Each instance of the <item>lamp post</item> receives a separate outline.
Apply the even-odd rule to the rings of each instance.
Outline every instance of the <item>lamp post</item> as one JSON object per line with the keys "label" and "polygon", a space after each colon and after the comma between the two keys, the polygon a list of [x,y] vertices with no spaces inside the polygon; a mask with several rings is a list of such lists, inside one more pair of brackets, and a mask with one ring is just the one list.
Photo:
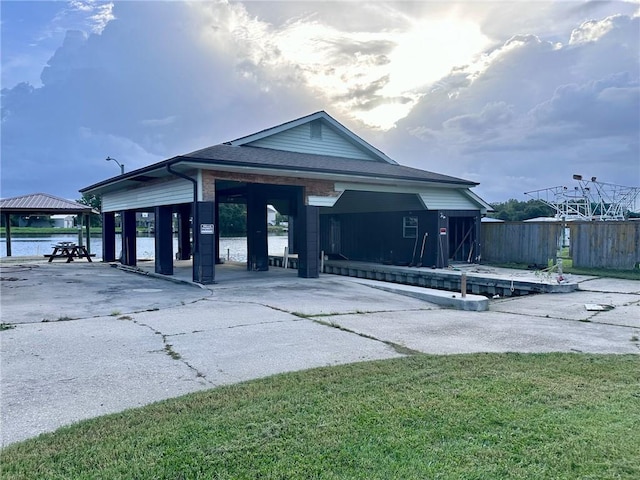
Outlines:
{"label": "lamp post", "polygon": [[119,165],[120,166],[121,174],[122,176],[125,172],[124,171],[124,164],[122,164],[116,159],[108,156],[106,159],[106,161],[113,161]]}

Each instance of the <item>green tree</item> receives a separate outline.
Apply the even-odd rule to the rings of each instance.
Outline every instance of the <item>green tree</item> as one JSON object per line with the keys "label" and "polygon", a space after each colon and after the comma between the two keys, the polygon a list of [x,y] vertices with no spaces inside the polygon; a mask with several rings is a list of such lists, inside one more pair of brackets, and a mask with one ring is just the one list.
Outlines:
{"label": "green tree", "polygon": [[78,203],[92,207],[95,211],[101,212],[101,208],[102,204],[100,195],[87,194],[83,194],[81,198],[77,200]]}
{"label": "green tree", "polygon": [[532,218],[541,217],[553,216],[555,212],[551,207],[538,200],[532,199],[528,201],[519,201],[515,199],[511,199],[506,202],[500,202],[491,204],[495,211],[489,216],[506,221],[520,221],[527,220]]}
{"label": "green tree", "polygon": [[219,205],[219,224],[220,234],[223,236],[245,236],[247,231],[246,218],[246,205],[242,204],[229,204],[223,203]]}
{"label": "green tree", "polygon": [[[101,197],[99,195],[87,194],[83,194],[81,198],[77,200],[78,203],[89,206],[95,211],[101,213],[102,205]],[[101,215],[92,214],[90,217],[91,226],[94,227],[102,226],[102,219]]]}

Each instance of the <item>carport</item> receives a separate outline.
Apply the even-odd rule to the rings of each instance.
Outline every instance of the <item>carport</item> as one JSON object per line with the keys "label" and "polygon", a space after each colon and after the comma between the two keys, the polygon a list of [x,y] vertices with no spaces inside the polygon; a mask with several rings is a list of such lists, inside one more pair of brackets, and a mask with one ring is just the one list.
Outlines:
{"label": "carport", "polygon": [[[477,183],[419,169],[402,166],[340,124],[325,112],[321,111],[238,139],[172,158],[83,188],[81,193],[101,196],[103,212],[103,261],[116,260],[115,215],[120,212],[122,228],[122,264],[136,266],[136,211],[153,210],[155,217],[155,272],[168,275],[173,274],[173,259],[193,259],[193,281],[204,284],[215,283],[215,265],[219,260],[218,206],[225,202],[245,203],[247,207],[247,271],[263,271],[269,268],[266,207],[270,204],[289,219],[289,250],[298,254],[298,277],[315,278],[320,274],[320,251],[375,261],[408,261],[417,244],[427,237],[434,239],[427,254],[440,266],[446,266],[449,256],[448,226],[450,217],[467,217],[464,227],[469,234],[461,236],[477,243],[480,216],[491,207],[470,191]],[[173,215],[178,217],[178,252],[173,251]]]}

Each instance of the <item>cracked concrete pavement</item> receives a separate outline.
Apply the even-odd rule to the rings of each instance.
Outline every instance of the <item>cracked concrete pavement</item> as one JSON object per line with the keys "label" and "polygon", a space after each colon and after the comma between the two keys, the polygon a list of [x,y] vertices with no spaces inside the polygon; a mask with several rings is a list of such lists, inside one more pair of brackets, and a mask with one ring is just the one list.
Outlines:
{"label": "cracked concrete pavement", "polygon": [[[640,353],[640,282],[586,277],[580,279],[580,291],[564,294],[550,294],[492,300],[489,312],[472,312],[447,309],[417,299],[375,289],[346,277],[324,275],[319,279],[298,279],[294,271],[276,269],[266,272],[235,271],[235,278],[224,281],[227,265],[219,268],[218,284],[206,289],[120,271],[106,264],[58,264],[2,265],[0,312],[5,329],[0,332],[0,422],[2,446],[78,421],[213,387],[289,371],[354,362],[397,357],[414,351],[439,354],[512,351],[529,352],[557,351],[625,354]],[[585,304],[612,305],[613,310],[596,312],[586,310]]]}

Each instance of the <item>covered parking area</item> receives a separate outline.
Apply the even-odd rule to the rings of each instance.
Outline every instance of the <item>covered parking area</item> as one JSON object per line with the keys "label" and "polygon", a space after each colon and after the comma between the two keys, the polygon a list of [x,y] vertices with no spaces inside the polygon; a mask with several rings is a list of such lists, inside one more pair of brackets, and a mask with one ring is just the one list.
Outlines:
{"label": "covered parking area", "polygon": [[[219,205],[223,203],[245,203],[247,208],[247,271],[263,271],[269,268],[267,205],[272,205],[289,219],[289,250],[298,255],[298,277],[315,278],[320,274],[320,251],[356,260],[409,263],[419,250],[433,265],[446,266],[452,250],[448,233],[456,224],[463,256],[474,257],[472,246],[478,252],[480,216],[491,207],[470,191],[474,182],[400,165],[350,131],[323,111],[228,142],[169,159],[84,188],[81,193],[102,196],[103,222],[103,261],[116,261],[115,214],[121,214],[122,234],[121,263],[136,266],[136,211],[153,211],[155,218],[155,272],[172,276],[174,259],[193,259],[193,281],[204,284],[215,283],[215,266],[219,261]],[[177,219],[178,249],[173,251],[174,215]],[[433,240],[427,249],[427,239]]]}
{"label": "covered parking area", "polygon": [[77,202],[64,199],[51,195],[43,193],[34,193],[0,200],[0,212],[2,212],[3,222],[6,230],[6,257],[12,256],[11,237],[11,216],[14,215],[26,216],[35,215],[39,216],[44,215],[59,215],[64,214],[73,215],[77,215],[77,223],[80,228],[86,228],[86,236],[87,248],[90,252],[90,214],[98,214],[90,206],[84,205]]}

